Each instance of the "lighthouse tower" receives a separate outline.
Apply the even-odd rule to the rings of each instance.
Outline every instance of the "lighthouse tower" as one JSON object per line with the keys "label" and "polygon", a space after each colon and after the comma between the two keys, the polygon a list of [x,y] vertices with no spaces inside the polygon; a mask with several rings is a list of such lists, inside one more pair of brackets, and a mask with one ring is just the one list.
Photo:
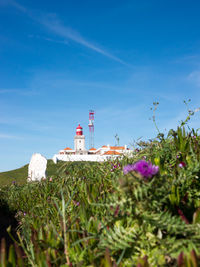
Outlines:
{"label": "lighthouse tower", "polygon": [[74,144],[75,154],[78,154],[82,155],[83,154],[87,154],[87,152],[85,148],[85,136],[83,134],[83,130],[81,126],[80,127],[80,123],[76,129],[76,134],[74,138]]}

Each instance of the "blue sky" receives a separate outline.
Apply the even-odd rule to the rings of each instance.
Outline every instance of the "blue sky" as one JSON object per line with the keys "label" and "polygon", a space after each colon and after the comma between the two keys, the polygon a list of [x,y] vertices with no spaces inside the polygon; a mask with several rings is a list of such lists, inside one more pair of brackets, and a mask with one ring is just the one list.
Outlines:
{"label": "blue sky", "polygon": [[[29,162],[32,153],[38,152],[50,158],[59,150],[67,146],[73,147],[73,140],[77,124],[81,122],[88,145],[88,109],[95,109],[95,147],[107,144],[115,144],[115,133],[120,137],[120,144],[131,144],[140,137],[146,140],[155,137],[157,133],[152,121],[148,119],[153,116],[151,109],[153,101],[159,101],[159,105],[156,117],[159,129],[165,132],[171,128],[175,128],[178,122],[184,119],[187,113],[183,100],[191,99],[190,109],[200,107],[200,1],[170,0],[143,0],[139,1],[129,0],[125,1],[113,0],[83,0],[66,1],[0,0],[0,172],[20,167]],[[198,112],[191,122],[191,126],[197,129],[200,125],[200,116]]]}

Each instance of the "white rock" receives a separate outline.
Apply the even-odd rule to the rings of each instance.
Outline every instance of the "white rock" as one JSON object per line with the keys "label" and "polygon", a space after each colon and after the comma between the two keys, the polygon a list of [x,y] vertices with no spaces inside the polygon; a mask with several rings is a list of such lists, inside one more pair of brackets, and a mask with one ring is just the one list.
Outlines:
{"label": "white rock", "polygon": [[57,156],[55,154],[52,159],[55,164],[57,164],[58,160]]}
{"label": "white rock", "polygon": [[28,168],[28,181],[41,181],[41,179],[46,179],[46,175],[47,159],[45,157],[38,153],[36,153],[32,155]]}

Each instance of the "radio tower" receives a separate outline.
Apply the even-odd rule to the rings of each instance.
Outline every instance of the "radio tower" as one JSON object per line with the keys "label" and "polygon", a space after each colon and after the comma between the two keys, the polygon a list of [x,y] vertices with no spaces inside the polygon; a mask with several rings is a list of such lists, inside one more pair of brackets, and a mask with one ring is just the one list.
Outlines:
{"label": "radio tower", "polygon": [[89,110],[89,125],[88,123],[89,129],[89,134],[90,132],[89,139],[89,149],[90,149],[94,147],[94,110]]}

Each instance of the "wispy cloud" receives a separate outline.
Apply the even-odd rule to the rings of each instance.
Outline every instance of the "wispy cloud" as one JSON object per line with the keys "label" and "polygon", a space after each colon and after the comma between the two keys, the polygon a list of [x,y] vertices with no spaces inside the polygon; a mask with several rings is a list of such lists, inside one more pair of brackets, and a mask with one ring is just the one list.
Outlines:
{"label": "wispy cloud", "polygon": [[49,42],[61,44],[67,45],[70,43],[68,41],[64,40],[65,41],[60,40],[56,40],[48,37],[43,37],[39,35],[37,35],[29,34],[28,37],[30,38],[34,38],[44,40]]}
{"label": "wispy cloud", "polygon": [[181,57],[178,57],[170,61],[170,63],[181,64],[185,64],[189,65],[187,64],[198,65],[199,67],[199,60],[200,56],[197,54],[193,54],[195,55],[185,55]]}
{"label": "wispy cloud", "polygon": [[0,89],[0,94],[14,93],[18,92],[18,90],[12,89]]}
{"label": "wispy cloud", "polygon": [[129,65],[128,64],[119,58],[115,56],[103,49],[86,40],[85,38],[81,36],[81,34],[67,26],[63,25],[55,15],[49,15],[40,20],[40,23],[46,27],[49,30],[55,34],[66,39],[67,40],[71,40],[94,51],[105,56],[122,64],[127,65]]}
{"label": "wispy cloud", "polygon": [[194,71],[189,74],[188,76],[188,80],[192,82],[197,86],[200,87],[200,71],[198,70],[199,71]]}
{"label": "wispy cloud", "polygon": [[21,137],[12,135],[1,133],[0,134],[0,139],[15,139],[20,140],[23,138]]}
{"label": "wispy cloud", "polygon": [[[58,18],[54,13],[54,15],[50,14],[45,14],[42,16],[35,16],[31,10],[17,3],[16,1],[12,0],[7,0],[6,4],[12,6],[18,10],[24,13],[30,17],[44,27],[49,31],[62,38],[64,38],[63,43],[66,44],[66,42],[70,40],[98,53],[119,63],[127,66],[131,67],[131,65],[125,62],[118,57],[114,56],[113,54],[108,52],[104,49],[87,40],[77,31],[69,27],[64,25]],[[5,0],[0,0],[0,3],[5,3]],[[51,38],[48,39],[51,40]]]}
{"label": "wispy cloud", "polygon": [[26,8],[15,1],[13,0],[0,0],[0,5],[3,6],[12,6],[19,10],[20,11],[26,13],[27,11],[27,9]]}
{"label": "wispy cloud", "polygon": [[[35,133],[42,132],[46,132],[46,133],[53,129],[54,129],[55,125],[53,120],[52,122],[50,117],[49,119],[49,112],[45,113],[45,109],[44,111],[45,115],[44,113],[37,110],[30,109],[25,112],[21,111],[16,111],[11,108],[13,107],[7,105],[7,109],[0,111],[0,123],[1,127],[9,126],[13,126],[18,128],[19,130],[34,131]],[[9,110],[10,112],[7,111]],[[52,113],[54,116],[53,112]]]}
{"label": "wispy cloud", "polygon": [[0,88],[0,94],[16,94],[20,95],[29,96],[37,95],[40,93],[34,90],[20,89],[8,89]]}

